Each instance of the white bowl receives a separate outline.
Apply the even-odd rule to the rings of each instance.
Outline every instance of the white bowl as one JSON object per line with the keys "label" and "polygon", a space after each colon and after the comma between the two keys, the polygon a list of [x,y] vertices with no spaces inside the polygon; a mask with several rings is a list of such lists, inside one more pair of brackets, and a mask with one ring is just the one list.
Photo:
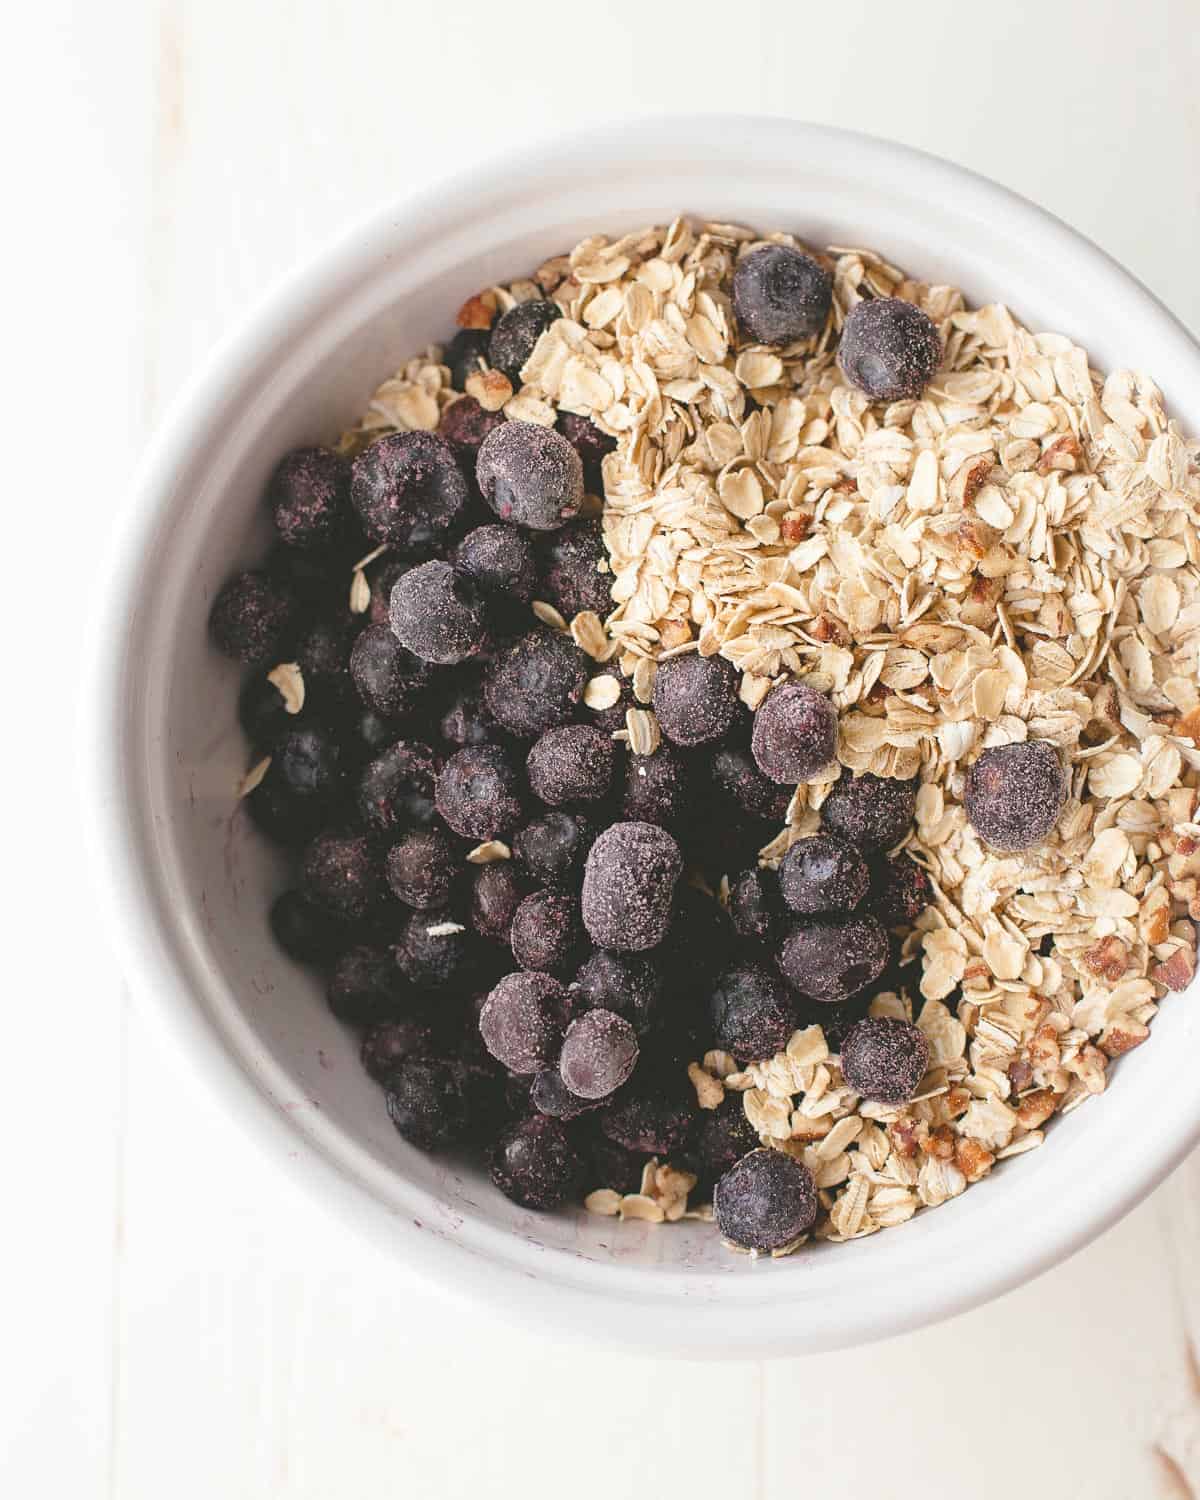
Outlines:
{"label": "white bowl", "polygon": [[1200,1137],[1200,1013],[1194,1000],[1168,998],[1147,1045],[1120,1061],[1106,1096],[1056,1123],[1043,1150],[1005,1164],[963,1197],[903,1227],[842,1247],[817,1246],[778,1263],[728,1255],[710,1226],[622,1224],[576,1212],[539,1216],[511,1205],[478,1173],[415,1152],[391,1128],[380,1092],[360,1070],[353,1037],[330,1017],[317,984],[275,950],[264,917],[282,874],[270,850],[230,817],[246,751],[234,717],[239,670],[210,649],[205,625],[213,593],[230,572],[260,556],[268,537],[259,496],[272,465],[293,445],[332,438],[407,354],[449,334],[457,306],[482,285],[519,275],[593,231],[618,233],[683,212],[799,232],[809,242],[871,245],[926,279],[954,282],[974,301],[1005,300],[1028,325],[1077,337],[1099,366],[1150,370],[1188,429],[1200,430],[1200,352],[1179,323],[1129,274],[1065,225],[1000,187],[935,158],[866,137],[780,120],[720,117],[628,123],[492,162],[370,219],[293,276],[217,352],[154,443],[121,523],[96,632],[87,710],[88,796],[111,927],[134,991],[250,1132],[343,1215],[442,1286],[530,1324],[663,1351],[744,1356],[821,1350],[881,1337],[957,1312],[1037,1274],[1085,1243],[1144,1196]]}

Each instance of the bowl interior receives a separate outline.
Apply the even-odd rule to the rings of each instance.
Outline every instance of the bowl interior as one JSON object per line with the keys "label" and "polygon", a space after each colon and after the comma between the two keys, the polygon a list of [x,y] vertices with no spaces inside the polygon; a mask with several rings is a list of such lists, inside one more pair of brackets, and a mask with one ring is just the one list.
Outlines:
{"label": "bowl interior", "polygon": [[390,1126],[379,1090],[359,1068],[354,1037],[329,1016],[318,984],[274,948],[264,914],[283,879],[282,867],[236,806],[234,790],[248,758],[234,715],[240,672],[208,646],[205,617],[224,577],[262,556],[269,536],[259,497],[271,468],[289,447],[331,438],[360,411],[372,388],[416,349],[449,336],[456,307],[483,284],[520,274],[598,229],[614,234],[679,213],[792,229],[809,242],[870,245],[925,279],[954,281],[973,301],[1005,300],[1028,325],[1077,336],[1100,369],[1129,364],[1152,371],[1187,428],[1200,428],[1200,362],[1191,343],[1145,292],[1091,247],[1021,201],[933,160],[860,139],[778,122],[708,122],[579,142],[514,164],[503,178],[481,173],[361,231],[293,283],[220,358],[156,452],[125,552],[125,581],[112,602],[115,670],[108,703],[129,900],[118,925],[139,927],[140,965],[155,951],[157,1008],[186,1023],[185,1042],[234,1092],[267,1100],[275,1138],[353,1196],[368,1220],[446,1281],[537,1286],[543,1309],[591,1309],[584,1320],[621,1339],[651,1327],[659,1344],[704,1342],[692,1312],[705,1305],[703,1327],[723,1337],[758,1323],[773,1345],[820,1347],[895,1330],[1001,1289],[1074,1247],[1137,1197],[1194,1137],[1198,1112],[1189,1071],[1200,1033],[1194,1002],[1168,998],[1149,1044],[1120,1062],[1106,1097],[1056,1124],[1044,1149],[1001,1166],[986,1184],[904,1228],[844,1247],[818,1247],[780,1263],[753,1264],[722,1249],[709,1225],[622,1225],[579,1212],[542,1216],[522,1211],[494,1192],[478,1168],[428,1157],[408,1147]]}

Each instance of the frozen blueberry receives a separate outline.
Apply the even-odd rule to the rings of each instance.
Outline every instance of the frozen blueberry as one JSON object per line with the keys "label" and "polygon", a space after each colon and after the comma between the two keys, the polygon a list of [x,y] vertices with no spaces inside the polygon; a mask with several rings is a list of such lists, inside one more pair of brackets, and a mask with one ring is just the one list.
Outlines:
{"label": "frozen blueberry", "polygon": [[458,674],[452,674],[453,678],[447,699],[443,700],[443,708],[439,724],[440,735],[448,743],[457,747],[476,746],[492,742],[499,737],[500,731],[484,700],[482,679],[475,676],[465,678]]}
{"label": "frozen blueberry", "polygon": [[711,989],[709,1006],[713,1038],[717,1046],[730,1052],[741,1062],[771,1057],[783,1049],[796,1027],[796,1006],[786,984],[766,966],[755,962],[739,962],[718,975]]}
{"label": "frozen blueberry", "polygon": [[446,909],[429,911],[411,911],[401,922],[397,942],[392,950],[395,961],[403,977],[416,989],[426,991],[443,990],[464,971],[469,953],[462,927]]}
{"label": "frozen blueberry", "polygon": [[621,808],[623,817],[629,821],[652,823],[673,831],[680,829],[689,810],[690,779],[687,765],[679,753],[666,745],[661,745],[651,756],[629,755],[625,764],[625,782]]}
{"label": "frozen blueberry", "polygon": [[583,1163],[564,1125],[548,1115],[536,1114],[505,1131],[494,1149],[491,1162],[492,1182],[510,1199],[526,1209],[547,1210],[557,1207],[576,1191],[582,1179]]}
{"label": "frozen blueberry", "polygon": [[473,464],[479,448],[488,435],[506,420],[502,412],[486,410],[473,396],[463,396],[446,407],[442,411],[437,430],[465,466]]}
{"label": "frozen blueberry", "polygon": [[323,789],[315,794],[297,793],[285,781],[279,755],[275,754],[262,780],[244,799],[243,805],[257,829],[269,839],[284,847],[293,848],[303,844],[328,825],[335,810],[336,784],[330,784],[328,792]]}
{"label": "frozen blueberry", "polygon": [[479,1019],[480,1033],[490,1054],[510,1071],[520,1074],[532,1074],[556,1064],[571,1011],[571,999],[561,983],[548,974],[524,971],[503,977],[490,993],[482,1008]]}
{"label": "frozen blueberry", "polygon": [[373,757],[385,750],[393,742],[396,732],[396,726],[394,722],[365,707],[355,722],[354,729],[357,739],[362,751]]}
{"label": "frozen blueberry", "polygon": [[446,346],[443,355],[443,361],[450,371],[452,388],[458,391],[464,391],[467,377],[480,371],[487,358],[490,333],[488,329],[461,329],[454,335]]}
{"label": "frozen blueberry", "polygon": [[332,959],[339,948],[346,944],[346,924],[305,891],[287,890],[277,897],[270,908],[269,921],[272,933],[278,945],[291,958],[304,964],[322,964]]}
{"label": "frozen blueberry", "polygon": [[943,358],[938,328],[929,317],[912,303],[894,297],[861,300],[850,310],[842,330],[837,355],[838,364],[847,381],[875,401],[894,401],[919,398]]}
{"label": "frozen blueberry", "polygon": [[681,884],[676,892],[668,930],[655,960],[661,968],[668,991],[686,1004],[694,1004],[694,994],[707,992],[714,977],[730,963],[734,934],[726,913],[719,903],[708,894],[692,886]]}
{"label": "frozen blueberry", "polygon": [[337,738],[327,729],[315,725],[295,727],[277,742],[272,763],[283,783],[295,797],[329,806],[341,791],[343,782],[342,747]]}
{"label": "frozen blueberry", "polygon": [[615,761],[615,746],[612,737],[589,725],[568,725],[548,730],[536,741],[529,753],[526,763],[530,788],[540,800],[552,806],[560,806],[567,803],[596,801],[607,794],[612,780]]}
{"label": "frozen blueberry", "polygon": [[529,358],[541,335],[553,322],[562,317],[561,309],[552,301],[536,299],[516,304],[498,319],[491,329],[488,344],[488,360],[492,367],[503,372],[516,389],[519,385],[521,369]]}
{"label": "frozen blueberry", "polygon": [[401,1062],[410,1057],[429,1057],[438,1055],[444,1043],[439,1028],[425,1015],[403,1017],[371,1026],[365,1031],[359,1057],[367,1074],[380,1084],[386,1082]]}
{"label": "frozen blueberry", "polygon": [[550,810],[518,831],[513,841],[513,853],[519,864],[537,884],[550,887],[563,887],[580,882],[587,853],[595,836],[595,830],[581,814],[558,810]]}
{"label": "frozen blueberry", "polygon": [[711,759],[711,777],[714,785],[729,802],[747,817],[774,823],[783,823],[792,794],[791,790],[761,772],[756,764],[748,746],[737,744],[721,744],[713,751]]}
{"label": "frozen blueberry", "polygon": [[495,524],[474,528],[459,544],[454,553],[454,564],[459,573],[469,577],[482,593],[526,604],[533,598],[536,575],[534,551],[527,537],[514,527]]}
{"label": "frozen blueberry", "polygon": [[639,951],[656,946],[664,937],[670,924],[673,890],[683,867],[678,844],[665,830],[646,822],[615,823],[595,840],[587,858],[582,889],[582,920],[596,945],[621,951]]}
{"label": "frozen blueberry", "polygon": [[550,534],[542,555],[542,574],[539,595],[555,605],[568,621],[582,611],[592,611],[602,618],[608,615],[613,606],[611,591],[613,580],[599,522],[592,519],[578,519]]}
{"label": "frozen blueberry", "polygon": [[386,718],[396,718],[412,709],[429,681],[429,670],[425,663],[404,648],[387,626],[374,624],[363,629],[356,639],[349,658],[350,675],[360,698],[367,708]]}
{"label": "frozen blueberry", "polygon": [[565,1086],[577,1097],[592,1100],[608,1098],[632,1076],[639,1054],[637,1036],[631,1024],[620,1015],[606,1009],[593,1009],[572,1021],[565,1034],[559,1061],[559,1071]]}
{"label": "frozen blueberry", "polygon": [[603,1101],[582,1098],[573,1094],[563,1081],[557,1068],[548,1068],[535,1075],[529,1094],[529,1103],[538,1113],[564,1121],[573,1120],[588,1112],[599,1108]]}
{"label": "frozen blueberry", "polygon": [[802,1163],[780,1151],[759,1148],[741,1159],[722,1176],[715,1187],[713,1203],[715,1221],[722,1238],[747,1251],[766,1252],[783,1248],[811,1229],[817,1216],[818,1198],[812,1175]]}
{"label": "frozen blueberry", "polygon": [[411,1055],[399,1063],[388,1078],[386,1100],[389,1115],[400,1134],[422,1150],[432,1150],[454,1144],[470,1135],[474,1122],[465,1071],[451,1062]]}
{"label": "frozen blueberry", "polygon": [[589,1183],[609,1188],[621,1194],[639,1192],[646,1158],[644,1153],[630,1151],[598,1134],[588,1143],[591,1168]]}
{"label": "frozen blueberry", "polygon": [[734,928],[738,935],[748,941],[766,943],[770,940],[779,909],[778,885],[773,872],[755,867],[743,871],[730,881],[728,910]]}
{"label": "frozen blueberry", "polygon": [[571,721],[581,700],[587,676],[583,654],[569,638],[542,628],[526,635],[495,659],[485,677],[485,701],[494,718],[513,735],[529,738]]}
{"label": "frozen blueberry", "polygon": [[690,747],[718,739],[729,730],[739,711],[737,670],[729,662],[718,656],[703,657],[697,654],[688,654],[660,663],[654,682],[653,705],[662,733],[675,744]]}
{"label": "frozen blueberry", "polygon": [[908,831],[914,817],[918,787],[917,781],[875,777],[871,772],[856,776],[843,769],[839,779],[830,790],[821,808],[821,820],[825,827],[864,849],[889,849],[899,842]]}
{"label": "frozen blueberry", "polygon": [[872,886],[868,903],[870,909],[885,928],[911,927],[932,900],[932,886],[927,872],[906,854],[902,853],[893,858],[876,861],[872,873]]}
{"label": "frozen blueberry", "polygon": [[288,712],[283,695],[278,688],[263,675],[252,675],[247,678],[239,695],[238,706],[238,720],[253,749],[266,753],[296,722],[296,716]]}
{"label": "frozen blueberry", "polygon": [[866,860],[858,849],[840,836],[832,834],[819,834],[799,840],[789,849],[779,870],[780,891],[788,907],[800,914],[831,913],[848,913],[856,907],[866,894],[870,883],[870,875]]}
{"label": "frozen blueberry", "polygon": [[346,604],[348,574],[343,570],[344,554],[322,548],[306,549],[290,547],[279,541],[268,554],[263,568],[294,601],[297,620]]}
{"label": "frozen blueberry", "polygon": [[584,493],[582,466],[574,447],[558,433],[534,423],[508,420],[485,440],[476,459],[476,478],[485,502],[504,521],[536,531],[553,531],[578,514]]}
{"label": "frozen blueberry", "polygon": [[746,1154],[759,1148],[759,1136],[746,1118],[741,1094],[732,1091],[715,1110],[702,1110],[698,1113],[690,1136],[688,1154],[699,1179],[697,1186],[703,1191],[710,1191],[716,1180]]}
{"label": "frozen blueberry", "polygon": [[742,256],[735,267],[732,285],[733,308],[740,329],[749,340],[771,346],[784,346],[819,333],[828,317],[832,300],[832,274],[807,254],[787,245],[771,244],[757,248]]}
{"label": "frozen blueberry", "polygon": [[610,1011],[625,1018],[639,1037],[647,1034],[660,1020],[664,980],[652,961],[639,955],[596,949],[576,973],[571,989],[585,1009]]}
{"label": "frozen blueberry", "polygon": [[576,899],[563,893],[543,890],[524,897],[514,914],[510,935],[513,957],[521,968],[565,977],[573,968],[582,939]]}
{"label": "frozen blueberry", "polygon": [[485,607],[479,590],[471,578],[457,571],[445,560],[433,560],[406,572],[393,588],[390,605],[391,629],[398,641],[422,661],[442,665],[457,664],[479,654],[487,644],[488,634]]}
{"label": "frozen blueberry", "polygon": [[380,888],[380,872],[370,841],[364,836],[328,833],[317,836],[306,849],[302,863],[302,872],[306,890],[338,915],[354,918],[363,916],[378,896]]}
{"label": "frozen blueberry", "polygon": [[603,1110],[599,1118],[600,1129],[607,1138],[627,1150],[666,1158],[679,1151],[687,1139],[693,1116],[693,1109],[683,1092],[662,1088],[660,1079],[652,1077],[643,1083],[640,1071]]}
{"label": "frozen blueberry", "polygon": [[454,851],[445,836],[435,829],[410,831],[390,847],[385,860],[385,871],[388,884],[395,896],[404,904],[419,910],[435,909],[444,906],[450,897],[458,872]]}
{"label": "frozen blueberry", "polygon": [[528,891],[518,872],[509,861],[498,861],[480,867],[473,879],[470,909],[470,920],[475,931],[482,937],[505,944],[509,942],[512,921],[517,909]]}
{"label": "frozen blueberry", "polygon": [[449,827],[460,836],[482,842],[505,837],[519,825],[522,816],[521,781],[507,753],[497,745],[464,748],[450,757],[437,779],[435,797],[437,811]]}
{"label": "frozen blueberry", "polygon": [[410,431],[382,437],[358,454],[352,462],[351,499],[366,534],[374,543],[390,543],[400,548],[425,548],[445,534],[458,518],[468,500],[468,485],[446,440],[426,431]]}
{"label": "frozen blueberry", "polygon": [[373,1025],[394,1019],[403,1001],[406,987],[391,954],[385,949],[361,945],[349,949],[339,957],[329,978],[326,994],[330,1009],[338,1019],[356,1026]]}
{"label": "frozen blueberry", "polygon": [[863,913],[843,918],[813,917],[792,922],[776,957],[780,968],[789,983],[816,1002],[837,1003],[848,999],[864,989],[881,975],[889,962],[890,950],[886,933],[873,916]]}
{"label": "frozen blueberry", "polygon": [[411,560],[384,556],[367,575],[371,593],[367,614],[367,623],[390,627],[390,603],[391,593],[397,582],[413,565]]}
{"label": "frozen blueberry", "polygon": [[1057,822],[1066,799],[1067,783],[1055,748],[1048,742],[1034,740],[987,748],[967,771],[962,799],[969,823],[986,843],[1003,853],[1025,850],[1045,841]]}
{"label": "frozen blueberry", "polygon": [[575,448],[590,478],[599,478],[601,462],[605,456],[616,449],[616,439],[605,433],[587,418],[567,411],[559,411],[555,424],[556,428]]}
{"label": "frozen blueberry", "polygon": [[360,816],[371,829],[384,833],[411,826],[428,826],[434,819],[434,793],[438,762],[429,746],[417,740],[398,740],[367,763],[360,776],[357,791],[357,805]]}
{"label": "frozen blueberry", "polygon": [[326,448],[312,447],[296,450],[286,455],[276,468],[268,485],[267,498],[280,539],[288,546],[305,549],[328,547],[340,538],[347,517],[349,494],[349,467],[343,458]]}
{"label": "frozen blueberry", "polygon": [[293,652],[305,685],[305,701],[311,712],[319,713],[327,719],[340,720],[358,704],[350,673],[350,661],[352,649],[360,623],[344,606],[323,612],[309,623],[297,641]]}
{"label": "frozen blueberry", "polygon": [[251,667],[273,665],[280,659],[284,645],[295,622],[296,602],[293,593],[281,579],[263,572],[245,572],[229,580],[218,593],[210,612],[209,626],[214,645],[227,656]]}
{"label": "frozen blueberry", "polygon": [[792,785],[808,781],[834,759],[837,740],[837,715],[828,698],[801,682],[776,686],[767,696],[755,714],[752,736],[752,753],[759,770],[767,777],[779,783]]}
{"label": "frozen blueberry", "polygon": [[905,1103],[915,1095],[929,1065],[929,1047],[925,1035],[916,1025],[901,1019],[867,1017],[853,1026],[842,1042],[840,1057],[841,1068],[847,1084],[866,1099],[890,1105]]}

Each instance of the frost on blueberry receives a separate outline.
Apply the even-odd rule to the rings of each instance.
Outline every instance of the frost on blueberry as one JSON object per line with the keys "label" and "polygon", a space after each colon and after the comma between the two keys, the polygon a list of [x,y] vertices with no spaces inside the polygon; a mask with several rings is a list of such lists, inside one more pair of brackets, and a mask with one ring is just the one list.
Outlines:
{"label": "frost on blueberry", "polygon": [[915,1095],[929,1064],[929,1047],[924,1033],[912,1023],[893,1017],[866,1017],[851,1027],[841,1044],[840,1063],[846,1082],[866,1099],[892,1105],[905,1103]]}
{"label": "frost on blueberry", "polygon": [[582,465],[577,452],[561,434],[533,423],[510,421],[493,431],[480,447],[476,463],[476,477],[482,497],[501,520],[536,531],[553,531],[578,514],[584,493]]}
{"label": "frost on blueberry", "polygon": [[938,328],[927,315],[913,304],[894,297],[862,299],[848,313],[838,347],[838,364],[847,380],[874,401],[896,401],[920,397],[943,357]]}
{"label": "frost on blueberry", "polygon": [[513,735],[528,738],[570,721],[579,706],[587,676],[582,652],[566,637],[541,628],[522,637],[492,661],[485,679],[485,699],[492,716]]}
{"label": "frost on blueberry", "polygon": [[401,645],[422,661],[444,666],[458,664],[478,655],[488,642],[487,615],[483,599],[474,579],[444,561],[434,560],[405,572],[393,589],[390,604],[391,629]]}
{"label": "frost on blueberry", "polygon": [[382,437],[354,457],[351,474],[351,500],[366,534],[375,543],[387,543],[403,550],[427,548],[437,542],[457,520],[467,503],[469,487],[449,445],[435,434],[415,430]]}
{"label": "frost on blueberry", "polygon": [[722,1237],[744,1250],[766,1252],[784,1248],[813,1226],[819,1205],[812,1175],[802,1163],[779,1151],[762,1149],[751,1152],[728,1170],[717,1183],[713,1198],[714,1216]]}
{"label": "frost on blueberry", "polygon": [[755,715],[752,737],[752,753],[757,766],[764,776],[778,783],[793,785],[809,781],[834,760],[837,740],[837,715],[828,698],[802,682],[777,686],[768,694]]}
{"label": "frost on blueberry", "polygon": [[1049,742],[1032,740],[985,749],[967,772],[962,800],[971,825],[985,842],[1001,852],[1016,852],[1044,842],[1056,824],[1067,796],[1067,783],[1056,751]]}
{"label": "frost on blueberry", "polygon": [[831,308],[833,283],[831,273],[810,256],[787,245],[771,244],[754,249],[740,258],[733,274],[732,300],[735,316],[744,334],[752,341],[771,346],[783,346],[813,335],[821,331]]}
{"label": "frost on blueberry", "polygon": [[818,1002],[835,1003],[847,1000],[879,978],[887,965],[890,951],[886,933],[873,916],[857,913],[844,918],[824,917],[797,918],[789,925],[777,955],[778,965],[786,979],[801,993]]}
{"label": "frost on blueberry", "polygon": [[615,823],[597,838],[587,858],[582,889],[583,921],[596,945],[622,951],[639,951],[653,947],[665,937],[670,922],[674,888],[683,867],[677,842],[663,829],[644,822]]}

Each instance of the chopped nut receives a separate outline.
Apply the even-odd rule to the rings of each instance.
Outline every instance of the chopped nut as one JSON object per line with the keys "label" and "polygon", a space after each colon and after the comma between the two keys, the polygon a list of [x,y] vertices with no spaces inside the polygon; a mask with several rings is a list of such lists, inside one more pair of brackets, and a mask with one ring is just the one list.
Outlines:
{"label": "chopped nut", "polygon": [[1151,977],[1171,990],[1181,991],[1189,985],[1195,973],[1196,965],[1196,955],[1194,949],[1185,945],[1180,947],[1165,961],[1156,965],[1151,971]]}
{"label": "chopped nut", "polygon": [[1082,961],[1091,973],[1114,985],[1128,970],[1129,954],[1124,942],[1112,935],[1108,935],[1082,953]]}
{"label": "chopped nut", "polygon": [[687,1072],[695,1090],[698,1106],[705,1110],[713,1110],[719,1107],[725,1096],[725,1090],[723,1084],[695,1062],[688,1064]]}
{"label": "chopped nut", "polygon": [[465,329],[484,330],[491,328],[496,312],[496,300],[494,292],[489,291],[469,297],[459,309],[455,321],[458,326]]}

